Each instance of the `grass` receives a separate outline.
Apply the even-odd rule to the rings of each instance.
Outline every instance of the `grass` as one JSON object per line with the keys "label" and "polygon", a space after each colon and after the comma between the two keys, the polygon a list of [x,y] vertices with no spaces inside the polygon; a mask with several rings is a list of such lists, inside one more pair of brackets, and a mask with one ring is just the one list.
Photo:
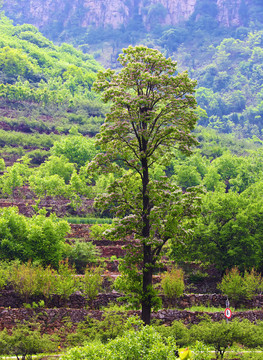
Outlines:
{"label": "grass", "polygon": [[[187,308],[184,309],[184,310],[196,312],[223,312],[225,311],[225,307],[217,307],[200,305],[198,306],[194,306]],[[240,312],[252,310],[262,310],[259,308],[248,308],[250,309],[243,308],[239,308],[235,309],[232,307],[233,310],[232,311],[236,312]]]}
{"label": "grass", "polygon": [[196,312],[194,311],[201,312],[224,312],[225,308],[216,307],[206,306],[198,305],[200,306],[194,306],[187,308],[183,309],[185,310],[190,311]]}
{"label": "grass", "polygon": [[112,219],[108,218],[97,218],[89,217],[85,218],[75,217],[65,217],[64,219],[68,221],[71,224],[110,224],[112,223]]}

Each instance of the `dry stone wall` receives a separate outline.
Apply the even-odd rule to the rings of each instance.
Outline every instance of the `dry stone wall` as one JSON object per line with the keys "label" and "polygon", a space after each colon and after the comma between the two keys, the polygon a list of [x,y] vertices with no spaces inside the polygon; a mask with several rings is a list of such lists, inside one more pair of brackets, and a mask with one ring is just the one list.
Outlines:
{"label": "dry stone wall", "polygon": [[[58,307],[75,308],[83,308],[87,306],[97,310],[112,303],[120,303],[119,299],[122,295],[115,291],[108,293],[100,293],[93,301],[89,302],[84,297],[78,290],[66,300],[57,295],[52,296],[50,299],[46,300],[46,306],[50,308]],[[163,296],[161,296],[163,307],[164,309],[173,308],[181,309],[190,308],[193,306],[201,306],[224,307],[227,299],[226,296],[219,294],[184,294],[181,298],[168,299]],[[24,307],[25,299],[17,293],[11,288],[0,291],[0,307],[13,308],[19,308]],[[239,302],[237,306],[242,306],[248,309],[257,308],[263,308],[263,295],[257,295],[252,300]],[[45,299],[39,296],[37,297],[32,297],[29,299],[29,303],[38,302]],[[233,306],[235,304],[229,304]]]}
{"label": "dry stone wall", "polygon": [[[100,320],[102,319],[103,312],[99,310],[75,309],[66,308],[52,309],[27,309],[23,308],[15,309],[9,309],[0,307],[0,331],[4,329],[11,330],[17,323],[27,321],[35,322],[36,321],[41,325],[42,332],[49,333],[55,332],[63,327],[64,324],[70,320],[73,328],[80,322],[85,320],[88,317]],[[153,313],[152,317],[159,320],[169,326],[174,320],[179,320],[186,324],[198,324],[201,320],[204,313],[200,312],[182,311],[168,309],[164,309],[157,312]],[[247,319],[252,322],[263,321],[263,311],[246,311],[244,312],[233,313],[232,319],[238,318],[239,319]],[[223,312],[216,313],[205,313],[214,321],[220,321],[225,318]],[[140,315],[140,311],[129,311],[127,316]]]}

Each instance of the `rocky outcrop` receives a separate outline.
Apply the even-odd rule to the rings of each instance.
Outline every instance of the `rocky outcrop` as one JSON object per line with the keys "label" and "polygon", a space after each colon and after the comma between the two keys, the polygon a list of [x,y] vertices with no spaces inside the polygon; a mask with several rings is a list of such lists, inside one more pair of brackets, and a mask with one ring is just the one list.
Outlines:
{"label": "rocky outcrop", "polygon": [[131,16],[132,8],[128,6],[130,2],[119,0],[84,0],[85,15],[81,25],[84,27],[88,27],[90,25],[101,26],[105,27],[110,24],[115,29],[120,27],[122,24],[126,24]]}
{"label": "rocky outcrop", "polygon": [[232,1],[226,0],[217,0],[218,14],[217,18],[219,22],[223,25],[228,27],[231,26],[237,26],[241,25],[240,12],[240,8],[242,1],[243,0],[230,0]]}
{"label": "rocky outcrop", "polygon": [[[140,18],[145,26],[149,27],[151,23],[155,24],[156,22],[165,25],[175,25],[188,19],[196,10],[197,0],[100,0],[23,0],[19,1],[15,0],[4,1],[4,9],[7,15],[19,23],[31,23],[41,29],[50,27],[57,28],[61,32],[65,26],[72,24],[76,27],[88,28],[89,26],[102,27],[112,26],[115,29],[128,24],[130,20],[136,16]],[[217,20],[225,26],[236,26],[241,25],[240,14],[240,6],[249,5],[250,0],[215,0],[217,7]]]}
{"label": "rocky outcrop", "polygon": [[198,0],[183,0],[185,1],[179,0],[152,0],[148,1],[149,5],[145,7],[144,4],[145,2],[141,1],[139,5],[139,14],[142,15],[143,21],[146,26],[148,21],[155,17],[158,22],[164,25],[175,25],[183,21],[188,20],[193,13],[195,9],[196,1]]}

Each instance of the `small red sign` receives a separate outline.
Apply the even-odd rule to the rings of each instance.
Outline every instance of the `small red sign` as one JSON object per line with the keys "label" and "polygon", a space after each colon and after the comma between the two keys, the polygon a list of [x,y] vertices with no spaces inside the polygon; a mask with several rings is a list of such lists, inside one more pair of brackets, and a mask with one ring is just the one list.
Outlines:
{"label": "small red sign", "polygon": [[225,317],[229,319],[230,319],[232,315],[232,311],[228,308],[226,308],[224,312]]}

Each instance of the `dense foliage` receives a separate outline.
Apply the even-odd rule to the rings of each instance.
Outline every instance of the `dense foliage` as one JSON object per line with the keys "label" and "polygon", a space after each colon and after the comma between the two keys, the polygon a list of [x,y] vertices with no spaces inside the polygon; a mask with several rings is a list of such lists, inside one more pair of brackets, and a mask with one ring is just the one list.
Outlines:
{"label": "dense foliage", "polygon": [[98,78],[94,86],[97,91],[102,91],[102,100],[112,103],[110,111],[107,115],[98,137],[98,142],[103,152],[97,155],[88,168],[95,170],[99,167],[107,172],[118,172],[124,175],[110,185],[108,191],[101,195],[97,202],[98,206],[106,208],[110,206],[117,219],[111,232],[117,238],[121,239],[128,235],[132,236],[137,243],[133,250],[127,251],[126,271],[125,275],[129,278],[132,267],[132,277],[135,272],[140,283],[140,288],[137,292],[142,306],[142,320],[149,325],[151,310],[154,304],[154,291],[152,283],[153,272],[163,247],[169,239],[174,240],[176,236],[184,237],[187,232],[187,227],[181,227],[182,219],[194,217],[198,206],[196,191],[191,190],[183,194],[166,175],[158,179],[154,174],[154,169],[160,165],[168,165],[175,148],[187,155],[191,154],[191,147],[197,143],[191,132],[197,120],[196,107],[196,102],[193,94],[196,83],[189,78],[186,72],[176,74],[176,63],[170,59],[166,59],[159,51],[141,46],[133,47],[129,46],[118,58],[122,68],[119,73],[109,70],[98,73]]}
{"label": "dense foliage", "polygon": [[[43,30],[51,39],[58,41],[65,39],[84,50],[90,52],[95,52],[102,62],[107,58],[108,45],[111,44],[111,65],[116,66],[116,59],[123,46],[140,43],[154,48],[159,47],[166,55],[178,60],[179,69],[188,69],[192,78],[198,79],[197,101],[206,110],[208,117],[203,117],[200,123],[225,132],[233,132],[240,137],[261,137],[262,123],[262,91],[261,87],[262,71],[262,22],[263,6],[261,1],[255,0],[249,2],[243,1],[234,4],[238,19],[238,25],[224,24],[219,24],[218,17],[218,10],[219,6],[216,1],[198,0],[195,5],[195,11],[189,19],[175,26],[161,25],[166,15],[166,8],[160,3],[153,4],[145,1],[140,11],[136,8],[131,12],[129,22],[116,29],[110,26],[97,28],[92,26],[86,29],[81,26],[81,20],[82,4],[78,8],[70,22],[63,20],[70,8],[68,3],[66,13],[60,13],[55,23],[47,24]],[[30,42],[37,64],[31,64],[29,59],[17,51],[3,47],[2,57],[16,58],[20,59],[19,64],[13,63],[12,70],[6,63],[5,70],[5,77],[14,77],[14,71],[21,76],[32,79],[39,76],[39,82],[43,76],[37,69],[37,65],[47,68],[50,63],[48,58],[49,50],[53,51],[52,67],[54,63],[54,46],[30,25],[23,25],[18,27],[15,33],[19,40]],[[89,89],[94,78],[94,74],[85,70],[74,60],[68,69],[64,66],[62,75],[60,69],[56,73],[62,80],[59,86],[53,80],[52,87],[44,86],[48,89],[44,97],[42,92],[26,90],[28,98],[36,96],[43,103],[48,96],[56,101],[63,95],[64,99],[70,99],[68,92],[75,97],[80,95],[84,87]],[[21,14],[11,14],[19,23],[23,22]],[[44,48],[48,52],[47,56],[38,51]],[[17,90],[13,86],[11,92],[15,94]],[[127,2],[127,7],[132,6]],[[64,43],[63,49],[67,50]]]}
{"label": "dense foliage", "polygon": [[[10,20],[1,13],[0,20],[1,39],[0,44],[0,95],[1,139],[0,144],[2,154],[10,154],[21,155],[30,149],[35,163],[41,162],[50,148],[59,137],[59,134],[67,134],[74,125],[78,127],[80,133],[91,135],[97,132],[103,121],[105,110],[99,99],[91,89],[97,72],[101,67],[92,57],[77,50],[72,45],[64,44],[57,46],[47,39],[33,25],[26,25],[14,26]],[[78,160],[83,163],[83,158]],[[41,149],[40,153],[35,151]],[[61,153],[62,149],[56,151]]]}
{"label": "dense foliage", "polygon": [[19,214],[17,208],[3,208],[1,211],[0,238],[0,258],[3,260],[13,260],[18,259],[24,262],[31,260],[37,261],[45,265],[51,264],[56,267],[62,256],[62,245],[65,240],[65,236],[70,228],[67,222],[63,220],[58,221],[54,214],[48,218],[45,216],[45,212],[41,211],[39,215],[36,215],[31,218],[27,218],[24,216]]}
{"label": "dense foliage", "polygon": [[[6,161],[0,159],[0,196],[14,200],[26,188],[36,200],[35,208],[36,214],[31,218],[24,217],[14,208],[1,209],[0,230],[0,260],[17,260],[9,264],[2,262],[0,266],[0,289],[10,284],[27,302],[31,296],[42,296],[47,303],[54,294],[66,299],[76,290],[80,290],[89,301],[98,295],[102,280],[102,269],[86,268],[87,264],[98,264],[99,252],[93,244],[80,241],[65,244],[65,236],[69,228],[68,224],[54,215],[47,217],[44,211],[37,212],[40,199],[50,197],[71,202],[71,210],[78,210],[85,199],[100,195],[106,210],[101,216],[109,215],[111,210],[118,210],[119,224],[117,219],[110,225],[94,225],[90,233],[93,240],[103,239],[107,233],[111,233],[111,239],[132,234],[141,239],[143,226],[138,226],[138,217],[145,214],[133,210],[142,200],[138,194],[140,176],[144,173],[129,157],[136,148],[134,140],[129,134],[126,150],[115,141],[117,135],[122,136],[127,129],[123,123],[111,130],[111,147],[117,159],[109,174],[102,174],[96,163],[92,173],[87,165],[101,150],[89,136],[95,134],[104,120],[105,109],[91,88],[101,67],[92,57],[77,50],[71,45],[56,46],[31,25],[14,26],[3,14],[0,20],[0,113],[1,121],[0,140],[1,152]],[[199,141],[190,158],[176,149],[163,159],[158,152],[149,169],[151,180],[150,196],[154,194],[156,202],[151,219],[151,240],[161,255],[160,238],[168,257],[176,262],[201,260],[215,264],[222,273],[229,268],[218,288],[234,302],[243,298],[249,299],[262,289],[261,276],[254,270],[263,271],[262,212],[263,171],[262,162],[262,52],[263,36],[260,23],[261,4],[253,3],[250,8],[247,26],[226,31],[213,25],[215,3],[199,0],[196,12],[184,28],[157,28],[156,20],[163,10],[160,6],[146,8],[151,34],[147,41],[162,47],[171,56],[178,56],[180,68],[191,67],[191,76],[198,79],[197,99],[200,106],[192,116],[200,116],[199,126],[193,131]],[[182,346],[194,345],[196,339],[214,347],[218,358],[223,358],[227,346],[234,341],[254,347],[262,345],[262,325],[233,322],[229,328],[225,323],[214,324],[203,322],[190,330],[182,324],[175,323],[169,328],[161,327],[140,329],[139,321],[128,329],[118,310],[103,314],[102,322],[89,320],[79,326],[68,342],[75,345],[91,342],[85,348],[72,350],[65,358],[104,356],[109,359],[124,358],[171,359],[177,355],[175,343]],[[2,354],[26,354],[55,348],[48,337],[42,337],[37,328],[34,334],[22,325],[11,336],[4,332],[0,333]],[[139,246],[132,245],[129,249],[134,259],[121,262],[119,268],[124,274],[115,282],[115,288],[126,292],[130,302],[143,301],[143,286],[140,266],[142,259]],[[112,30],[103,31],[90,29],[87,35],[90,43],[109,39],[114,42],[137,41],[142,31],[141,19],[136,17],[133,24],[128,24],[126,31]],[[183,276],[178,268],[163,275],[163,292],[169,297],[180,296],[184,290]],[[182,220],[182,215],[192,203],[187,203],[187,197],[195,186],[203,186],[201,214],[196,217],[196,228],[189,219]],[[115,108],[115,117],[127,115],[125,109],[137,115],[132,92],[125,93],[114,87],[112,99],[123,107]],[[140,110],[144,110],[147,102],[141,93],[134,99],[140,102]],[[126,171],[127,164],[138,172],[139,176]],[[155,139],[163,135],[161,126],[155,134]],[[108,191],[115,196],[109,202]],[[82,278],[75,276],[76,272],[85,274]],[[184,241],[171,241],[172,236]],[[134,76],[140,67],[133,67]],[[186,229],[191,236],[182,236]],[[148,79],[144,73],[141,84]],[[249,21],[258,18],[253,26]],[[128,223],[129,231],[122,229]],[[106,76],[114,74],[109,70]],[[28,341],[22,341],[25,334]],[[104,219],[107,224],[112,219]],[[124,195],[125,188],[130,191]],[[28,156],[23,156],[30,149]]]}

